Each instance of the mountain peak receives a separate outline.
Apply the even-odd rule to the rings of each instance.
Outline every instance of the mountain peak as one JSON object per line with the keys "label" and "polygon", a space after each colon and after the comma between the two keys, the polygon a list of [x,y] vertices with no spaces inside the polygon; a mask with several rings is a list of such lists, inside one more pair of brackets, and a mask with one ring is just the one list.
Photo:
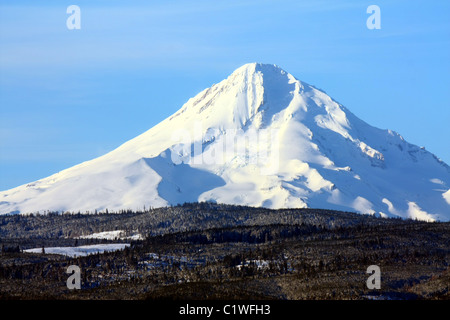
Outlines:
{"label": "mountain peak", "polygon": [[288,81],[296,80],[293,76],[277,65],[273,64],[258,63],[254,62],[255,63],[248,63],[243,65],[235,70],[227,79],[232,79],[240,77],[246,81],[250,81],[259,75],[260,75],[265,79],[272,78],[274,77],[278,79],[275,81],[280,81],[282,77]]}
{"label": "mountain peak", "polygon": [[255,62],[251,62],[253,63],[247,63],[236,69],[232,74],[239,73],[246,73],[267,72],[282,73],[286,73],[286,71],[282,69],[282,68],[275,64],[270,64]]}
{"label": "mountain peak", "polygon": [[211,87],[204,90],[188,101],[171,119],[174,119],[182,114],[186,117],[198,121],[202,121],[208,119],[209,126],[224,128],[243,128],[253,119],[257,117],[260,121],[265,120],[270,121],[268,117],[280,111],[288,106],[288,101],[292,98],[292,94],[296,87],[295,82],[299,82],[291,75],[286,72],[281,68],[272,64],[252,63],[248,63],[234,70],[227,78]]}
{"label": "mountain peak", "polygon": [[430,220],[450,220],[450,171],[431,153],[407,142],[390,131],[374,128],[358,118],[322,91],[300,81],[277,65],[258,63],[248,63],[238,68],[225,79],[204,90],[189,100],[173,115],[147,131],[104,156],[65,170],[47,178],[0,193],[0,213],[20,212],[24,213],[48,210],[68,211],[140,209],[145,206],[160,207],[184,202],[205,201],[277,208],[310,207],[351,211],[388,216],[397,216]]}

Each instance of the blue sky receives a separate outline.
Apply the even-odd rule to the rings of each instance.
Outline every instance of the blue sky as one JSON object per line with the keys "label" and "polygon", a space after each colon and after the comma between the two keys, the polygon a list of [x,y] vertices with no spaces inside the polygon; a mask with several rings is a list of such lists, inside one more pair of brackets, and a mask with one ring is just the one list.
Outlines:
{"label": "blue sky", "polygon": [[[224,1],[0,1],[0,191],[45,177],[76,164],[100,156],[155,125],[176,111],[192,96],[227,77],[234,69],[248,62],[260,62],[277,64],[301,80],[322,89],[362,119],[374,126],[399,132],[407,141],[425,147],[450,165],[450,93],[450,36],[450,1],[319,1],[266,1],[262,0]],[[369,30],[366,26],[367,6],[377,4],[381,10],[381,30]],[[66,9],[73,3],[81,8],[81,30],[68,30]]]}

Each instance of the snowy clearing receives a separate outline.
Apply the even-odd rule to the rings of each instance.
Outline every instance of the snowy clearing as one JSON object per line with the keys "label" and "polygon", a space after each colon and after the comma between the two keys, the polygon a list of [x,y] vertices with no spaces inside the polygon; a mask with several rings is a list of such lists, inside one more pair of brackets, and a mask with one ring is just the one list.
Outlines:
{"label": "snowy clearing", "polygon": [[[127,244],[119,243],[121,244],[102,244],[90,245],[74,247],[50,247],[44,248],[45,254],[56,254],[68,256],[73,257],[87,256],[88,255],[107,252],[114,251],[122,250],[131,245]],[[43,248],[35,248],[31,249],[24,250],[24,252],[31,253],[42,253]]]}

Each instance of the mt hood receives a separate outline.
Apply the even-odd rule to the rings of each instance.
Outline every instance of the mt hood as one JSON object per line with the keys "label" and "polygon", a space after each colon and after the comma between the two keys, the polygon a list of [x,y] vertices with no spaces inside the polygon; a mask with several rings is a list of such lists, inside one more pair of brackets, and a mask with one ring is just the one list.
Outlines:
{"label": "mt hood", "polygon": [[446,221],[450,220],[450,167],[431,153],[404,140],[398,133],[373,127],[361,120],[322,91],[296,78],[275,65],[251,63],[238,68],[226,79],[201,92],[186,102],[178,112],[142,134],[103,156],[80,164],[40,180],[5,191],[0,192],[0,213],[27,213],[52,211],[91,212],[104,210],[139,209],[180,204],[186,202],[204,201],[276,208],[314,208],[333,209],[388,216]]}

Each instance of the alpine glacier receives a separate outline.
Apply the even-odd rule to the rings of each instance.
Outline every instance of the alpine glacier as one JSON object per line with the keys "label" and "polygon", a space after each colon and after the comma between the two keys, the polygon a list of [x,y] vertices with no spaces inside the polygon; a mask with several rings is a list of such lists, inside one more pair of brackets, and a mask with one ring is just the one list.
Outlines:
{"label": "alpine glacier", "polygon": [[450,167],[427,150],[407,142],[396,132],[375,128],[361,120],[322,91],[296,78],[275,65],[251,63],[238,68],[226,79],[206,89],[187,101],[178,112],[142,134],[103,156],[80,164],[43,179],[5,191],[0,192],[0,213],[25,213],[53,211],[90,212],[105,210],[136,209],[174,205],[185,202],[204,201],[276,208],[314,208],[333,209],[388,216],[446,221],[450,221]]}

